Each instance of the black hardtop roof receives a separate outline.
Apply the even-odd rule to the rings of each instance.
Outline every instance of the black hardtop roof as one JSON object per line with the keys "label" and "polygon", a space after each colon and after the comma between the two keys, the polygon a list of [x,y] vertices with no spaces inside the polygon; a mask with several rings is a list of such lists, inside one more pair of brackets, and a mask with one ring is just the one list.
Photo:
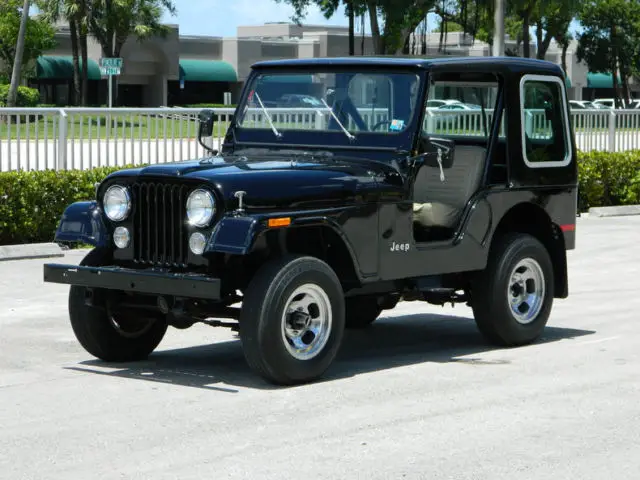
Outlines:
{"label": "black hardtop roof", "polygon": [[351,57],[327,57],[315,58],[270,60],[257,62],[252,67],[256,69],[269,68],[304,68],[328,66],[357,67],[369,67],[401,68],[432,69],[436,70],[440,67],[459,67],[463,70],[488,71],[498,72],[548,74],[564,76],[564,72],[559,65],[543,60],[515,57],[443,57],[433,58],[398,56],[353,56]]}

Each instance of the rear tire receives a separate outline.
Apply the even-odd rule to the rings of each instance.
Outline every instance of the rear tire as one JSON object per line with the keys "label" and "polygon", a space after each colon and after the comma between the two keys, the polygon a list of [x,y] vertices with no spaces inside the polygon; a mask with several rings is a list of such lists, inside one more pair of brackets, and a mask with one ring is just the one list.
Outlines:
{"label": "rear tire", "polygon": [[[90,354],[104,361],[111,362],[123,362],[144,360],[159,345],[165,334],[168,326],[165,320],[161,314],[151,314],[147,317],[134,316],[129,313],[125,314],[112,315],[104,308],[86,304],[88,288],[77,286],[71,286],[69,296],[69,312],[71,325],[74,333],[81,346]],[[95,248],[81,261],[79,265],[96,266],[101,266],[108,257],[108,253]]]}
{"label": "rear tire", "polygon": [[475,278],[472,287],[472,307],[477,325],[482,334],[492,343],[501,346],[515,346],[528,344],[534,341],[542,334],[551,312],[554,296],[554,272],[549,253],[541,242],[528,234],[516,233],[509,233],[496,240],[492,246],[489,260],[486,269]]}
{"label": "rear tire", "polygon": [[318,378],[326,371],[336,356],[344,334],[345,319],[343,290],[336,274],[325,262],[309,256],[288,256],[273,260],[260,268],[250,283],[244,296],[239,325],[239,331],[244,354],[248,364],[256,372],[270,382],[281,385],[291,385],[309,382]]}

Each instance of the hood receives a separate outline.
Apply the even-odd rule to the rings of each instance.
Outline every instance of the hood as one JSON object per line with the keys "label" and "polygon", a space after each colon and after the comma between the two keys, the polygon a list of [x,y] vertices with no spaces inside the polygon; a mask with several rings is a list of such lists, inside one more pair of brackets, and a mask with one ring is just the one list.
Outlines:
{"label": "hood", "polygon": [[324,157],[276,156],[271,155],[263,157],[253,156],[212,157],[198,161],[178,162],[124,170],[112,174],[109,178],[120,177],[141,179],[183,178],[212,187],[223,201],[227,210],[236,208],[238,203],[235,193],[240,190],[245,192],[243,203],[246,208],[255,210],[331,208],[354,202],[372,201],[379,188],[379,179],[396,171],[391,167],[379,162],[331,157]]}

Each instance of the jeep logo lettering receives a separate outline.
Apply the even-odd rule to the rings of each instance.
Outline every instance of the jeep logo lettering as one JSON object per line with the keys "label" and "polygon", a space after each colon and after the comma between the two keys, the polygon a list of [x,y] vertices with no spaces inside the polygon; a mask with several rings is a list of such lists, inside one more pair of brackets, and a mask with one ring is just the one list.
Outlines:
{"label": "jeep logo lettering", "polygon": [[390,249],[391,252],[398,252],[396,251],[408,252],[410,248],[410,244],[408,243],[400,243],[392,242]]}

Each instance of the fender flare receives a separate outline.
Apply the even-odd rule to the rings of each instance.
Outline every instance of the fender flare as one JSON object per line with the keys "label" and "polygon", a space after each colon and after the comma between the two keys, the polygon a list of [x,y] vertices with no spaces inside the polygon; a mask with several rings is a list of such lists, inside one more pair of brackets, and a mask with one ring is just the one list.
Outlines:
{"label": "fender flare", "polygon": [[359,280],[363,281],[363,276],[352,245],[337,223],[331,217],[323,216],[300,217],[294,218],[289,226],[285,227],[269,228],[263,221],[268,217],[241,216],[225,217],[217,223],[208,242],[205,253],[221,253],[237,255],[246,255],[250,253],[258,236],[269,230],[283,230],[300,227],[300,228],[318,226],[329,228],[338,236],[345,246]]}
{"label": "fender flare", "polygon": [[81,201],[69,205],[64,211],[56,231],[54,241],[60,243],[66,242],[73,243],[84,243],[99,247],[104,247],[109,245],[109,237],[107,228],[102,217],[102,212],[96,201]]}

